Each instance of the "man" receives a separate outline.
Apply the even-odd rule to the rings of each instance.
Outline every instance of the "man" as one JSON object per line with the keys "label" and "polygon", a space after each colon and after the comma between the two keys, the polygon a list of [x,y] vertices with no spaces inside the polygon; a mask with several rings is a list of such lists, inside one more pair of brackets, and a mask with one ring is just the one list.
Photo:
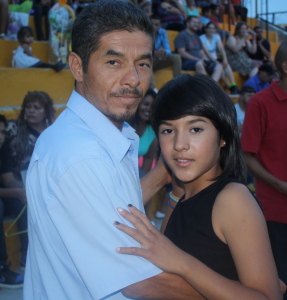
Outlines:
{"label": "man", "polygon": [[200,15],[200,20],[203,26],[203,27],[209,23],[211,21],[210,18],[212,14],[211,13],[211,8],[210,6],[206,6],[202,8],[201,17]]}
{"label": "man", "polygon": [[[171,51],[167,34],[165,29],[161,28],[161,24],[160,17],[156,15],[152,15],[150,18],[152,24],[154,28],[155,36],[155,45],[153,61],[153,72],[167,67],[172,66],[173,73],[173,77],[179,76],[181,73],[181,57],[177,54],[173,54]],[[151,88],[155,88],[155,83],[153,79],[152,83]]]}
{"label": "man", "polygon": [[[112,0],[100,0],[83,9],[74,22],[72,33],[72,52],[69,57],[69,65],[76,82],[76,90],[72,94],[67,105],[68,107],[58,118],[55,123],[42,133],[37,142],[27,174],[27,195],[29,203],[29,238],[30,244],[25,276],[24,299],[28,300],[49,299],[73,300],[86,299],[125,299],[120,290],[130,297],[161,299],[204,299],[180,277],[163,272],[145,260],[137,257],[122,256],[114,251],[120,245],[130,246],[138,244],[132,239],[119,232],[112,223],[120,218],[117,207],[125,207],[130,203],[143,211],[142,194],[138,174],[138,137],[126,122],[135,112],[150,84],[152,69],[153,39],[153,27],[145,13],[128,1]],[[160,163],[150,174],[143,178],[142,187],[144,201],[168,181],[166,172]]]}
{"label": "man", "polygon": [[199,28],[199,18],[195,16],[189,16],[186,21],[187,28],[178,34],[174,41],[177,51],[181,57],[183,62],[182,67],[183,70],[195,70],[196,73],[203,74],[209,73],[215,81],[219,81],[222,72],[222,68],[220,64],[212,62],[205,61],[204,56],[202,43],[199,37],[196,33]]}
{"label": "man", "polygon": [[270,83],[273,78],[275,74],[275,73],[272,66],[268,64],[264,64],[259,67],[258,73],[254,76],[248,79],[244,84],[244,86],[250,86],[254,88],[256,92],[256,93],[270,86]]}
{"label": "man", "polygon": [[263,61],[264,60],[270,60],[271,54],[270,49],[270,45],[269,41],[263,38],[263,31],[261,27],[259,26],[257,26],[253,29],[256,34],[257,52],[254,54],[249,53],[249,57],[255,60]]}
{"label": "man", "polygon": [[235,105],[236,112],[237,116],[237,124],[238,122],[239,133],[241,134],[244,121],[245,115],[246,106],[250,98],[255,94],[255,90],[253,87],[249,86],[244,86],[240,91],[240,95],[238,101]]}
{"label": "man", "polygon": [[[247,106],[241,141],[244,153],[245,160],[249,171],[256,178],[256,194],[262,206],[267,223],[269,233],[273,252],[280,279],[286,283],[287,281],[287,171],[286,173],[287,159],[286,153],[287,145],[286,130],[287,124],[287,40],[280,45],[275,57],[275,64],[281,76],[281,81],[277,82],[273,81],[270,86],[253,96],[249,101]],[[283,299],[287,299],[286,292]]]}
{"label": "man", "polygon": [[[18,215],[22,210],[26,201],[26,194],[22,184],[15,179],[13,174],[9,159],[9,155],[7,146],[4,142],[7,123],[5,116],[0,115],[0,178],[1,182],[0,193],[0,266],[0,287],[11,288],[21,288],[23,285],[23,281],[24,277],[11,270],[7,261],[8,257],[6,249],[5,237],[3,225],[4,216],[12,213]],[[28,244],[27,232],[20,235],[22,258],[23,266],[25,263]],[[27,230],[27,215],[25,211],[20,217],[17,223],[19,232]]]}

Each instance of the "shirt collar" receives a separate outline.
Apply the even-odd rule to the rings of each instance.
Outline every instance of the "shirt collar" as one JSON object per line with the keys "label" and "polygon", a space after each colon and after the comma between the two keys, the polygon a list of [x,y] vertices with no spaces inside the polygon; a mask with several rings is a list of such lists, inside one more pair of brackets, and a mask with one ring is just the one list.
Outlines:
{"label": "shirt collar", "polygon": [[104,144],[114,156],[120,161],[124,158],[128,150],[133,150],[138,151],[138,137],[135,132],[135,131],[129,124],[125,123],[123,125],[122,132],[103,114],[93,105],[78,93],[75,91],[73,91],[67,104],[67,107],[73,111],[77,115],[81,118],[83,122],[87,124],[91,129]]}
{"label": "shirt collar", "polygon": [[273,80],[271,84],[271,87],[273,92],[278,100],[281,101],[287,100],[287,93],[278,85],[279,81],[277,81]]}

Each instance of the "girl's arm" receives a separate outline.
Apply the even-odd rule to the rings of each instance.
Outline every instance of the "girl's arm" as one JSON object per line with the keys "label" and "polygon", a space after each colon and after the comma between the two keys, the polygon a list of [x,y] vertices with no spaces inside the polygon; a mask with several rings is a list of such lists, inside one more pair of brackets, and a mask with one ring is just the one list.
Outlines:
{"label": "girl's arm", "polygon": [[119,213],[135,225],[136,229],[130,228],[122,224],[115,224],[116,227],[130,235],[141,243],[141,248],[118,248],[116,252],[142,256],[167,272],[179,275],[207,299],[222,300],[228,299],[237,300],[254,300],[283,299],[280,291],[278,278],[268,238],[265,221],[259,207],[246,188],[238,184],[230,184],[231,188],[222,191],[219,196],[214,207],[212,218],[214,230],[218,237],[229,246],[239,275],[240,283],[228,279],[215,272],[195,258],[181,250],[152,226],[145,215],[133,207],[129,207],[132,214],[124,210],[119,210]]}
{"label": "girl's arm", "polygon": [[210,61],[215,62],[216,62],[216,61],[212,55],[210,53],[205,43],[202,43],[203,49],[203,51],[205,55]]}
{"label": "girl's arm", "polygon": [[29,56],[35,57],[33,54],[31,49],[28,44],[24,43],[20,45],[22,46],[21,47],[24,49],[24,53]]}
{"label": "girl's arm", "polygon": [[223,66],[226,67],[228,63],[227,55],[226,54],[225,50],[221,41],[221,39],[218,39],[217,44],[216,43],[217,48],[223,59]]}
{"label": "girl's arm", "polygon": [[152,164],[155,159],[156,159],[157,154],[157,150],[158,142],[156,137],[153,141],[149,148],[149,149],[145,156],[144,154],[144,159],[142,168],[146,175],[151,169],[152,165]]}
{"label": "girl's arm", "polygon": [[242,38],[238,43],[236,40],[234,36],[229,36],[226,42],[226,46],[234,53],[236,53],[240,51],[241,50],[246,39],[244,38]]}

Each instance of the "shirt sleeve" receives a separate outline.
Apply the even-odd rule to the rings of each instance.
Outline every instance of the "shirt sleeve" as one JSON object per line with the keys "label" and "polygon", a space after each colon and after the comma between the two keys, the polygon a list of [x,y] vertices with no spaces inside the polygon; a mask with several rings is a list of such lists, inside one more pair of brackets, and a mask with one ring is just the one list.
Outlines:
{"label": "shirt sleeve", "polygon": [[265,130],[265,126],[264,126],[266,118],[264,111],[260,105],[259,101],[257,101],[257,95],[254,95],[249,101],[247,105],[241,138],[242,148],[243,152],[247,152],[257,154],[260,148],[262,138],[264,134]]}
{"label": "shirt sleeve", "polygon": [[143,205],[139,205],[140,197],[133,199],[131,191],[137,187],[124,185],[115,167],[111,163],[100,161],[96,159],[88,159],[75,164],[62,176],[53,190],[51,199],[46,203],[48,212],[75,268],[94,296],[98,299],[111,294],[129,285],[156,275],[160,273],[159,269],[143,258],[136,256],[119,254],[114,250],[118,247],[139,246],[137,242],[127,235],[120,231],[113,225],[114,221],[129,223],[116,212],[118,207],[127,208],[129,202],[143,211]]}

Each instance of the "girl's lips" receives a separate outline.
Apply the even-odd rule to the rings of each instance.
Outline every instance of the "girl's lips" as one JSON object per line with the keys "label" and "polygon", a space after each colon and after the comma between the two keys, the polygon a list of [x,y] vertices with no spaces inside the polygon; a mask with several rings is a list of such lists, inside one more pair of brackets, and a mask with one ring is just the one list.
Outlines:
{"label": "girl's lips", "polygon": [[191,164],[194,160],[185,158],[175,158],[174,160],[177,166],[184,167],[185,167]]}

